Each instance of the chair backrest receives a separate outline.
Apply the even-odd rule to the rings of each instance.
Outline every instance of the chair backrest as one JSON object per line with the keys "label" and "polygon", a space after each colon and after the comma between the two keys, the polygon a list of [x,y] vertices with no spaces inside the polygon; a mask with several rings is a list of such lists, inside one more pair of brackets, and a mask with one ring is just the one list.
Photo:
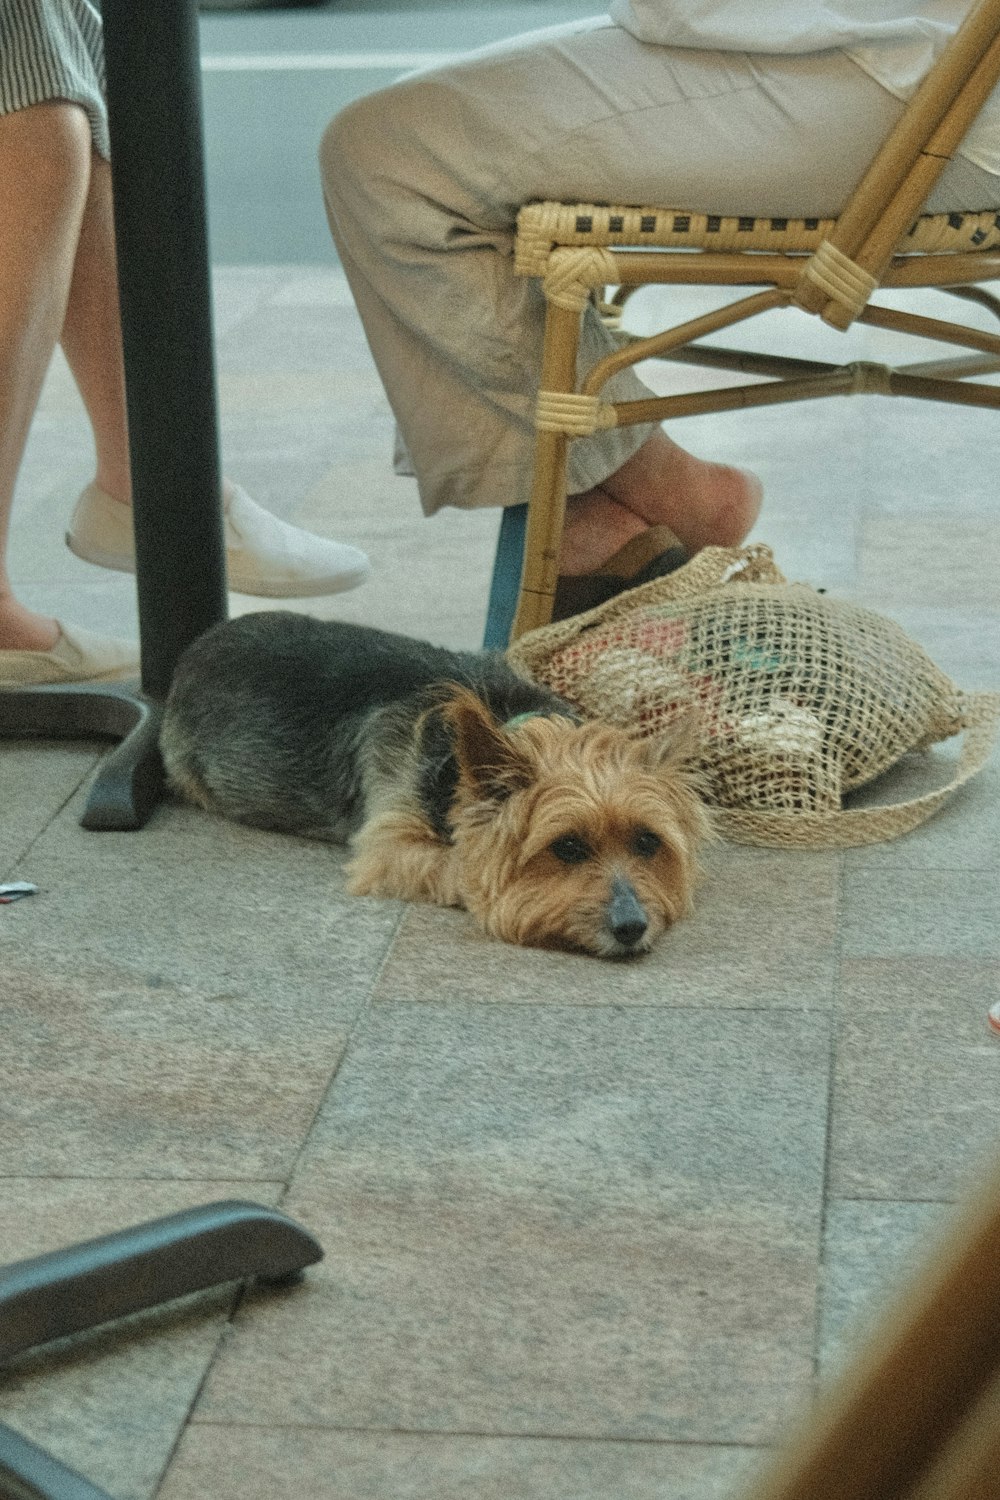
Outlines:
{"label": "chair backrest", "polygon": [[[859,284],[878,281],[897,247],[919,213],[930,192],[1000,78],[1000,0],[978,0],[926,76],[858,184],[818,256],[821,267],[824,255],[833,262],[834,279],[859,277]],[[838,327],[847,327],[853,314],[848,302],[830,296],[826,277],[812,274],[806,277],[795,298],[799,305]]]}

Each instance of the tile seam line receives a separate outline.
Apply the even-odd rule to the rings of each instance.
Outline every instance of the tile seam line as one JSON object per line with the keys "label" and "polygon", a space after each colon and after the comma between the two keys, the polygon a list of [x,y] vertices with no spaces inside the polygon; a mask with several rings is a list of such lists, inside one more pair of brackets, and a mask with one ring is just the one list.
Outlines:
{"label": "tile seam line", "polygon": [[283,1179],[275,1177],[219,1176],[162,1176],[107,1174],[88,1174],[61,1172],[26,1173],[0,1171],[0,1182],[26,1182],[108,1183],[192,1186],[203,1184],[209,1187],[213,1184],[256,1187],[271,1186],[282,1190],[286,1187]]}
{"label": "tile seam line", "polygon": [[812,1335],[812,1392],[814,1399],[822,1380],[823,1345],[828,1267],[828,1225],[831,1206],[837,1196],[832,1192],[836,1102],[837,1098],[837,1074],[844,1021],[843,1002],[843,971],[845,959],[844,915],[846,907],[846,894],[851,872],[845,850],[839,853],[836,886],[836,918],[835,937],[832,945],[834,965],[829,1003],[830,1028],[827,1040],[827,1067],[826,1114],[820,1200],[819,1204],[815,1302]]}
{"label": "tile seam line", "polygon": [[316,1432],[334,1435],[385,1436],[442,1440],[469,1438],[500,1442],[509,1441],[620,1444],[654,1447],[748,1449],[771,1451],[773,1444],[756,1440],[633,1436],[604,1434],[494,1431],[471,1428],[424,1428],[348,1425],[343,1426],[317,1422],[261,1422],[197,1417],[187,1425],[192,1431],[201,1428],[221,1428],[244,1431],[287,1432]]}
{"label": "tile seam line", "polygon": [[[102,746],[82,753],[92,754],[89,765],[81,774],[50,815],[29,839],[21,851],[13,860],[2,865],[0,869],[6,870],[7,863],[11,863],[12,874],[3,874],[3,879],[31,878],[25,867],[26,861],[30,860],[31,853],[61,816],[94,774],[97,767],[108,751]],[[66,741],[71,747],[79,742],[73,741]]]}
{"label": "tile seam line", "polygon": [[234,1287],[228,1299],[228,1309],[220,1308],[218,1313],[223,1314],[223,1320],[217,1328],[213,1345],[205,1357],[200,1377],[181,1419],[178,1423],[168,1452],[162,1464],[151,1492],[151,1500],[158,1500],[171,1468],[179,1452],[185,1436],[192,1424],[192,1419],[224,1344],[228,1339],[236,1317],[246,1297],[250,1282],[245,1280]]}
{"label": "tile seam line", "polygon": [[366,987],[366,991],[344,1029],[344,1044],[322,1092],[307,1126],[303,1131],[298,1148],[291,1158],[276,1205],[283,1211],[310,1140],[346,1060],[351,1051],[355,1036],[366,1018],[374,1009],[374,997],[383,971],[397,939],[405,914],[405,907],[402,906],[388,936],[383,952]]}

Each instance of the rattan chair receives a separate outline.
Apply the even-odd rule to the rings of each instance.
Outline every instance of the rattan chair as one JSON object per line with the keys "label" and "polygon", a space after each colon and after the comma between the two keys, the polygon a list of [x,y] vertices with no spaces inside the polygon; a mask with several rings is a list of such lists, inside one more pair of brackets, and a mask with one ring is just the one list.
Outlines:
{"label": "rattan chair", "polygon": [[873,1327],[864,1348],[817,1404],[813,1414],[740,1500],[999,1500],[1000,1485],[1000,1174],[994,1173],[927,1261]]}
{"label": "rattan chair", "polygon": [[[1000,317],[1000,302],[978,284],[1000,277],[1000,213],[971,204],[969,212],[921,216],[922,205],[1000,76],[1000,0],[980,0],[927,75],[837,219],[726,218],[680,208],[534,202],[522,208],[518,220],[514,269],[540,280],[546,300],[545,338],[536,417],[536,458],[531,503],[504,512],[488,617],[487,643],[496,646],[550,620],[566,501],[566,458],[568,442],[610,427],[831,395],[877,393],[1000,408],[1000,388],[969,377],[1000,371],[1000,335],[870,303],[877,289],[934,287],[983,303]],[[976,353],[894,368],[863,361],[836,365],[700,345],[696,340],[775,308],[800,309],[843,331],[856,322],[964,347]],[[724,307],[650,337],[622,336],[620,349],[598,362],[577,385],[576,372],[580,322],[586,304],[614,286],[619,305],[631,290],[650,283],[759,288]],[[752,384],[625,402],[602,401],[601,390],[612,374],[651,356],[770,377]]]}

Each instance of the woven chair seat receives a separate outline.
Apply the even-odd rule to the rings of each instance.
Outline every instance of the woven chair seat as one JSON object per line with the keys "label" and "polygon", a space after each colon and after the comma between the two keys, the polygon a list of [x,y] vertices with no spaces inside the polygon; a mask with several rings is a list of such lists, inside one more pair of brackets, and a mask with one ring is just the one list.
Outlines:
{"label": "woven chair seat", "polygon": [[[1000,316],[1000,299],[986,284],[1000,279],[1000,207],[977,208],[940,214],[921,212],[984,105],[1000,82],[1000,0],[971,0],[965,17],[907,103],[835,217],[711,214],[682,206],[536,201],[520,207],[514,249],[514,271],[541,282],[545,318],[535,414],[536,440],[531,497],[515,548],[523,561],[517,605],[507,635],[516,638],[551,621],[566,503],[569,443],[620,427],[857,393],[898,396],[1000,411],[1000,387],[987,380],[1000,372],[1000,332],[872,299],[882,287],[893,293],[935,289]],[[842,333],[855,323],[948,346],[949,354],[889,365],[867,360],[831,361],[720,344],[715,336],[782,308],[813,316]],[[611,330],[619,327],[622,308],[633,291],[648,285],[734,289],[735,297],[692,314],[685,297],[662,299],[666,319],[672,307],[683,321],[643,336],[628,332],[607,338],[607,352],[581,367],[581,332],[595,307]],[[610,400],[604,393],[617,375],[647,359],[664,359],[753,377],[751,381]],[[617,288],[610,304],[603,300],[609,287]]]}
{"label": "woven chair seat", "polygon": [[[563,203],[550,201],[528,204],[519,211],[515,249],[515,271],[524,276],[543,276],[550,253],[556,247],[602,246],[636,249],[656,248],[808,254],[818,249],[836,225],[835,218],[791,218],[709,215],[671,208]],[[992,209],[920,216],[898,247],[897,254],[935,254],[986,251],[1000,247],[1000,213]]]}

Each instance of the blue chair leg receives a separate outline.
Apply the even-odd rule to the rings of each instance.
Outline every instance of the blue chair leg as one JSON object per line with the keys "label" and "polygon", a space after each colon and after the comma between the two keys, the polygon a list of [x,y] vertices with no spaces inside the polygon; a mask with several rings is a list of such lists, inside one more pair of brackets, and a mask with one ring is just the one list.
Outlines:
{"label": "blue chair leg", "polygon": [[509,642],[520,589],[528,509],[527,503],[503,508],[493,571],[484,637],[484,649],[505,649]]}

